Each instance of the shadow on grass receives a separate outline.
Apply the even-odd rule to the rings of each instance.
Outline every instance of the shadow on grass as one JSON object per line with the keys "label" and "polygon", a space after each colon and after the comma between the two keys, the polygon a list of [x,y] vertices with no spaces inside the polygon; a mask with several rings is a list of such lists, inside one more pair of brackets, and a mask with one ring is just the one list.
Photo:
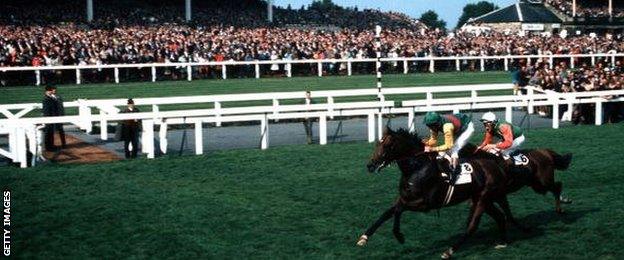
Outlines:
{"label": "shadow on grass", "polygon": [[[521,224],[531,229],[529,233],[524,233],[508,223],[507,232],[508,239],[511,247],[515,243],[520,243],[521,241],[543,236],[545,232],[546,225],[553,224],[559,222],[566,224],[572,224],[586,215],[601,211],[597,208],[574,211],[566,211],[564,214],[560,215],[551,210],[545,210],[533,213],[517,220]],[[498,228],[493,223],[490,227],[483,229],[478,229],[462,246],[458,251],[461,255],[465,250],[471,253],[485,253],[490,250],[494,250],[494,246],[499,236]],[[450,237],[431,242],[426,251],[410,248],[397,252],[396,257],[403,257],[407,256],[419,258],[426,258],[432,255],[440,254],[454,243],[458,241],[464,230],[461,232]],[[490,218],[484,214],[480,227],[483,228],[483,218]]]}

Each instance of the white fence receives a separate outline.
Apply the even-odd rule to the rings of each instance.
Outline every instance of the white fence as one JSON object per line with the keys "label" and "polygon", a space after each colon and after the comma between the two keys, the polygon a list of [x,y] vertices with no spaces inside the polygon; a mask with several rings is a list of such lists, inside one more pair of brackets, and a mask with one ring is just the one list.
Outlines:
{"label": "white fence", "polygon": [[[33,71],[36,85],[41,85],[41,72],[49,70],[74,70],[76,77],[76,84],[81,84],[83,80],[81,70],[92,69],[113,69],[113,75],[115,83],[120,83],[119,69],[124,68],[135,68],[139,69],[150,68],[151,72],[151,82],[157,81],[157,68],[169,67],[186,69],[186,78],[189,82],[193,80],[193,67],[208,66],[216,66],[221,67],[221,77],[227,80],[227,75],[228,67],[237,66],[254,66],[254,70],[255,78],[260,78],[261,74],[260,65],[281,65],[286,76],[292,78],[292,64],[316,64],[317,68],[317,76],[323,77],[323,64],[346,64],[347,76],[353,75],[353,63],[374,63],[378,60],[374,58],[360,59],[353,59],[348,59],[299,60],[269,60],[239,61],[175,63],[118,64],[98,65],[45,66],[33,67],[0,67],[0,72],[23,71]],[[404,74],[409,73],[409,66],[410,62],[429,62],[429,72],[434,73],[436,69],[436,62],[447,61],[455,61],[455,71],[460,71],[462,61],[479,61],[479,67],[480,71],[485,71],[485,67],[486,61],[503,61],[504,65],[504,70],[508,72],[511,60],[527,59],[527,65],[540,60],[547,61],[551,67],[554,65],[554,59],[569,59],[568,65],[573,69],[577,64],[577,59],[586,58],[591,59],[591,66],[595,65],[597,59],[603,58],[610,59],[610,63],[615,63],[616,58],[624,57],[624,53],[617,53],[613,50],[606,53],[590,54],[574,54],[514,55],[492,56],[443,56],[382,58],[380,62],[402,64]]]}
{"label": "white fence", "polygon": [[[624,98],[605,99],[605,96],[624,95],[624,90],[571,93],[556,93],[529,87],[527,95],[512,95],[512,84],[494,84],[490,85],[385,88],[380,92],[376,89],[312,91],[310,97],[316,100],[324,98],[324,102],[308,104],[305,100],[305,92],[289,92],[178,97],[134,99],[137,105],[152,105],[152,111],[137,113],[119,113],[117,106],[125,105],[125,99],[97,100],[82,100],[65,102],[66,106],[78,107],[78,114],[58,117],[22,117],[30,111],[40,108],[40,104],[24,104],[0,105],[0,111],[7,117],[0,120],[0,134],[9,135],[9,150],[0,149],[0,154],[9,158],[23,167],[27,166],[27,151],[37,155],[40,151],[41,125],[54,123],[73,124],[89,132],[92,128],[93,122],[99,122],[102,140],[108,138],[107,125],[111,122],[132,119],[141,119],[143,124],[142,149],[149,159],[155,156],[154,125],[160,125],[158,136],[163,153],[167,148],[167,126],[173,124],[193,124],[195,129],[195,154],[203,154],[203,123],[210,123],[218,126],[223,122],[260,122],[261,150],[269,147],[269,130],[270,120],[318,118],[320,145],[327,144],[327,118],[363,116],[368,118],[368,142],[381,138],[384,115],[406,114],[408,118],[408,126],[410,130],[414,129],[416,113],[427,111],[464,111],[478,109],[506,109],[506,120],[512,121],[511,112],[514,107],[528,107],[529,112],[533,111],[533,106],[553,106],[553,128],[559,128],[559,105],[582,103],[596,103],[596,125],[602,124],[602,102],[624,102]],[[160,111],[159,106],[166,104],[199,104],[201,103],[214,103],[213,108],[164,111]],[[243,106],[223,108],[221,102],[253,101],[270,99],[272,106]],[[390,95],[424,94],[424,99],[403,101],[399,108],[393,100],[388,100]],[[361,96],[375,101],[335,102],[335,98]],[[509,94],[490,96],[479,95],[480,91],[492,90],[509,90]],[[463,93],[464,97],[447,98],[436,96],[442,93]],[[286,100],[299,100],[302,104],[282,104]],[[99,114],[92,114],[92,109],[99,110]],[[35,155],[30,163],[35,164]]]}

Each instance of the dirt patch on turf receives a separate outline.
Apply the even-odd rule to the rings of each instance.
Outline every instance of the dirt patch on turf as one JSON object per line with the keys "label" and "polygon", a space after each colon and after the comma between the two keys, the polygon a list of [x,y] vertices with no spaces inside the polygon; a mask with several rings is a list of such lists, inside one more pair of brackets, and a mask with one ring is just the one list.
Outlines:
{"label": "dirt patch on turf", "polygon": [[87,143],[73,135],[67,134],[66,137],[66,147],[57,152],[53,152],[45,151],[43,154],[46,159],[59,163],[65,164],[76,163],[92,163],[107,162],[121,160],[121,158],[112,152],[92,144]]}

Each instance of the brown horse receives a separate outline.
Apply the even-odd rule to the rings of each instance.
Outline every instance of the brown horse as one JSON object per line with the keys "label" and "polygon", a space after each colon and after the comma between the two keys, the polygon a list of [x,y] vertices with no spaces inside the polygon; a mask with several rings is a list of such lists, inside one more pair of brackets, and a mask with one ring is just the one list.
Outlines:
{"label": "brown horse", "polygon": [[[539,192],[552,191],[558,200],[562,185],[554,182],[554,169],[566,169],[570,161],[570,156],[561,156],[549,150],[543,150],[530,155],[535,164],[536,174],[526,171],[510,171],[498,157],[484,152],[476,152],[474,156],[463,159],[460,167],[466,167],[472,180],[466,184],[450,185],[441,174],[442,170],[448,168],[448,162],[436,160],[436,153],[424,153],[424,146],[417,134],[401,129],[395,132],[387,127],[384,135],[376,147],[370,162],[367,166],[370,172],[379,171],[392,163],[396,162],[402,174],[399,184],[399,196],[394,205],[384,212],[380,218],[369,227],[356,243],[360,246],[364,246],[377,229],[386,221],[394,216],[393,234],[400,243],[404,243],[404,236],[400,230],[400,221],[401,215],[405,210],[424,212],[434,209],[455,205],[467,200],[471,200],[471,205],[467,229],[463,236],[447,250],[442,254],[442,258],[450,258],[466,240],[470,236],[476,231],[482,214],[485,213],[494,219],[500,231],[500,240],[496,247],[501,248],[507,245],[506,229],[507,221],[524,231],[528,231],[513,218],[506,195],[525,186],[530,186]],[[475,153],[474,147],[462,153]]]}

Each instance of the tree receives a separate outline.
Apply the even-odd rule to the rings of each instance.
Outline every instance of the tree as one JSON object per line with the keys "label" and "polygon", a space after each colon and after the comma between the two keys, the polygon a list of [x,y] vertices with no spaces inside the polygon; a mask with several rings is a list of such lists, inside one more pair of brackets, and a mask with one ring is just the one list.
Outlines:
{"label": "tree", "polygon": [[494,4],[490,2],[485,1],[481,1],[475,4],[468,4],[463,8],[463,12],[459,19],[458,23],[456,28],[460,28],[462,26],[471,18],[475,18],[493,11],[500,8]]}
{"label": "tree", "polygon": [[446,27],[446,22],[443,20],[441,20],[436,12],[432,10],[429,10],[424,13],[421,16],[419,20],[426,25],[431,28],[436,28],[443,29],[443,31]]}

